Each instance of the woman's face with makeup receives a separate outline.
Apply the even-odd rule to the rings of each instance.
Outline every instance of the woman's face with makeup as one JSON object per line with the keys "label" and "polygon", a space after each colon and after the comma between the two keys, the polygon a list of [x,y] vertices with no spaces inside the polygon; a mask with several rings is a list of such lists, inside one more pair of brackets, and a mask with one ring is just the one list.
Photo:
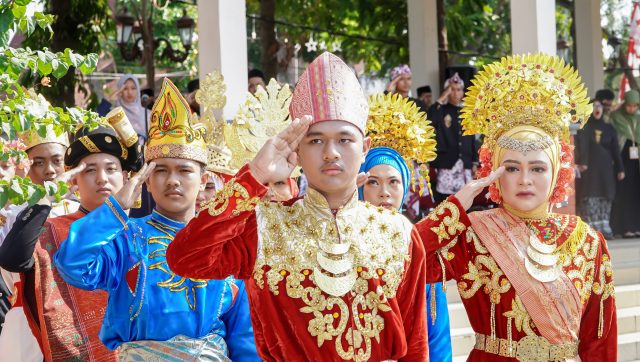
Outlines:
{"label": "woman's face with makeup", "polygon": [[553,179],[553,171],[551,163],[547,155],[544,150],[530,151],[525,154],[521,152],[513,150],[507,150],[502,159],[501,165],[505,167],[505,171],[500,178],[500,191],[504,204],[508,205],[514,209],[523,212],[528,212],[534,210],[547,201],[550,195]]}

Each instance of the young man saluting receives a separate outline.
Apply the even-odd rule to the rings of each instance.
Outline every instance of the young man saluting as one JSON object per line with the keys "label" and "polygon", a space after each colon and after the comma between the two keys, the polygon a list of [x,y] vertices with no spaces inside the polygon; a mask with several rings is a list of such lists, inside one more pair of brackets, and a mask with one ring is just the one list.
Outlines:
{"label": "young man saluting", "polygon": [[[359,168],[370,146],[370,139],[365,137],[368,106],[359,84],[351,69],[333,54],[324,53],[311,63],[295,89],[290,109],[293,121],[290,127],[268,141],[249,164],[244,166],[177,236],[168,248],[167,259],[171,269],[185,277],[218,279],[231,275],[246,280],[257,347],[261,358],[268,361],[339,361],[428,360],[425,314],[425,255],[422,243],[410,223],[396,211],[378,208],[359,202],[356,181]],[[309,183],[309,190],[304,198],[281,203],[258,202],[267,192],[265,185],[277,180],[286,179],[297,164],[302,167]]]}
{"label": "young man saluting", "polygon": [[[196,197],[205,175],[206,151],[202,131],[191,126],[191,117],[188,105],[173,84],[165,79],[161,93],[151,112],[151,124],[145,151],[145,160],[149,162],[116,193],[108,198],[104,204],[70,226],[69,236],[55,255],[54,262],[59,272],[68,283],[82,289],[102,289],[110,293],[100,337],[104,344],[112,350],[118,349],[119,361],[161,360],[167,361],[204,360],[208,361],[257,360],[243,283],[230,278],[213,281],[179,278],[167,266],[165,253],[174,236],[195,214]],[[142,185],[145,180],[157,206],[151,215],[141,218],[129,218],[124,210],[129,209],[140,194]]]}

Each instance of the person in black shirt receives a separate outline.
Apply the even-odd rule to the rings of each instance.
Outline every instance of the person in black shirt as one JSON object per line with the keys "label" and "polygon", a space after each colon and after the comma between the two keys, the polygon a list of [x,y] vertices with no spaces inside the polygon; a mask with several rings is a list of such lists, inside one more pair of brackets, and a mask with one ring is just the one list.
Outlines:
{"label": "person in black shirt", "polygon": [[460,113],[464,91],[464,82],[456,72],[452,77],[445,81],[443,93],[429,109],[427,114],[435,129],[437,145],[437,158],[430,164],[437,169],[437,174],[434,191],[434,197],[437,202],[443,201],[450,195],[454,194],[468,182],[472,180],[478,163],[478,149],[474,136],[463,136],[461,124]]}
{"label": "person in black shirt", "polygon": [[577,211],[580,217],[594,228],[600,231],[607,240],[613,237],[609,221],[612,203],[615,196],[616,186],[616,180],[621,180],[625,177],[618,141],[617,133],[614,127],[604,122],[604,107],[600,101],[593,100],[593,113],[583,129],[579,130],[576,135],[575,162],[580,175],[576,180],[576,191]]}

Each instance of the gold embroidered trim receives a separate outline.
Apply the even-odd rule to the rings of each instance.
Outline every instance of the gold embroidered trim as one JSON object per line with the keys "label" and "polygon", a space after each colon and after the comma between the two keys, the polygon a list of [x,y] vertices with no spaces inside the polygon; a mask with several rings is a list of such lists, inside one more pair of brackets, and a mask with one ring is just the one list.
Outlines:
{"label": "gold embroidered trim", "polygon": [[205,203],[200,211],[207,209],[211,216],[216,216],[221,214],[228,208],[230,199],[234,196],[235,208],[232,212],[232,215],[236,216],[242,212],[248,211],[252,211],[260,200],[258,197],[249,197],[249,193],[246,188],[236,181],[235,177],[226,183],[222,189],[218,190],[213,198]]}
{"label": "gold embroidered trim", "polygon": [[91,139],[87,136],[83,136],[78,139],[85,147],[90,153],[101,153],[100,149],[96,146],[94,142],[90,140]]}
{"label": "gold embroidered trim", "polygon": [[604,302],[611,297],[615,298],[615,294],[611,261],[608,255],[603,253],[602,255],[599,273],[599,280],[593,283],[593,293],[600,296],[599,309],[598,339],[603,336],[604,322]]}
{"label": "gold embroidered trim", "polygon": [[454,203],[445,200],[438,205],[428,216],[429,220],[438,221],[445,211],[449,210],[450,216],[444,217],[438,226],[430,228],[438,237],[438,243],[440,244],[451,237],[456,235],[465,230],[465,225],[459,221],[460,217],[460,213],[458,208]]}
{"label": "gold embroidered trim", "polygon": [[148,260],[157,259],[161,260],[149,265],[149,270],[159,270],[170,276],[166,280],[156,283],[157,286],[168,289],[172,292],[184,292],[186,301],[191,310],[195,310],[197,306],[196,288],[206,288],[209,282],[203,279],[194,279],[181,277],[172,272],[167,263],[166,257],[166,253],[169,243],[173,240],[174,236],[177,231],[176,229],[167,225],[152,221],[146,222],[164,235],[147,237],[147,241],[149,245],[159,245],[159,248],[150,252],[148,256]]}
{"label": "gold embroidered trim", "polygon": [[437,316],[437,308],[436,295],[436,291],[435,284],[431,284],[430,287],[430,300],[431,318],[432,320],[430,324],[435,325],[436,320]]}
{"label": "gold embroidered trim", "polygon": [[[344,360],[366,361],[371,358],[373,340],[380,343],[380,333],[385,327],[383,314],[392,310],[387,299],[394,298],[404,275],[405,263],[410,260],[408,253],[411,226],[406,220],[389,211],[372,207],[356,202],[340,210],[334,219],[333,215],[319,206],[314,198],[305,198],[289,206],[277,203],[260,203],[256,209],[259,236],[258,251],[253,276],[259,288],[268,287],[271,293],[278,295],[284,290],[288,297],[301,300],[305,305],[299,311],[312,315],[308,328],[310,335],[316,338],[318,348],[328,341],[333,342],[337,354]],[[321,242],[325,244],[350,244],[349,248],[340,250],[353,257],[355,280],[350,290],[351,306],[346,303],[344,297],[335,297],[324,292],[318,287],[319,267],[316,257]]]}
{"label": "gold embroidered trim", "polygon": [[528,336],[532,336],[537,335],[533,330],[535,326],[530,316],[518,295],[512,300],[511,310],[503,313],[503,317],[504,316],[512,320],[516,328],[519,332],[524,332]]}
{"label": "gold embroidered trim", "polygon": [[111,199],[107,199],[106,198],[105,203],[110,209],[116,217],[121,223],[124,228],[124,230],[128,230],[128,228],[127,224],[118,211],[114,206],[110,200]]}
{"label": "gold embroidered trim", "polygon": [[[490,301],[496,304],[500,304],[501,294],[505,293],[511,288],[511,284],[491,255],[477,255],[473,263],[469,260],[468,268],[468,272],[462,276],[458,283],[458,288],[461,296],[466,299],[473,297],[480,288],[483,287],[484,292],[489,295]],[[471,280],[471,287],[468,282],[461,279]]]}

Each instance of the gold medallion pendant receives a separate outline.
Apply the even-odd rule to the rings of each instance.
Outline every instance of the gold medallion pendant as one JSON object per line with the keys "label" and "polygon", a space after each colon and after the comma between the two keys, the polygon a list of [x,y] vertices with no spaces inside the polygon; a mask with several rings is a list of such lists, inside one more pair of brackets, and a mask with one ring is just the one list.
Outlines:
{"label": "gold medallion pendant", "polygon": [[556,252],[557,248],[556,245],[542,243],[532,231],[529,238],[529,242],[525,259],[525,267],[528,273],[535,279],[541,282],[551,282],[556,280],[560,275],[561,271],[559,263],[559,257]]}

